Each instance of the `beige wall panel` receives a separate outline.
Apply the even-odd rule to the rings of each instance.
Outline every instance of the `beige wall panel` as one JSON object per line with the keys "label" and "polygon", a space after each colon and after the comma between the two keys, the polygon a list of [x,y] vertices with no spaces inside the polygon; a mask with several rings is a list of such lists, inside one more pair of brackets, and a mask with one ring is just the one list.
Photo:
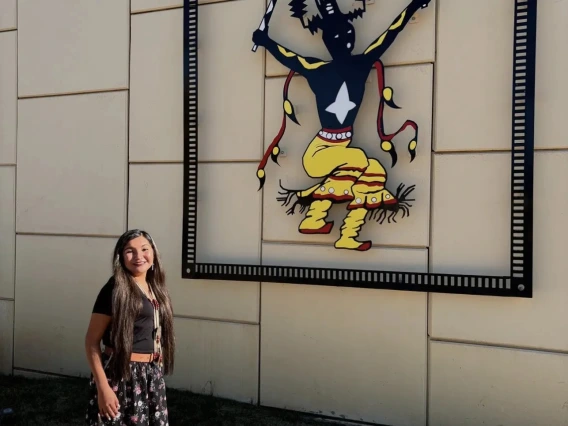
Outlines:
{"label": "beige wall panel", "polygon": [[[262,295],[261,364],[261,403],[265,405],[318,413],[333,416],[399,426],[425,425],[426,399],[426,325],[427,317],[426,294],[405,292],[317,286],[263,283]],[[423,272],[427,270],[427,250],[373,249],[374,259],[361,259],[330,248],[275,244],[263,244],[263,262],[267,264],[385,269]]]}
{"label": "beige wall panel", "polygon": [[165,164],[163,165],[130,165],[129,216],[129,228],[139,228],[146,229],[156,241],[166,269],[167,282],[174,305],[175,314],[180,315],[237,321],[259,322],[259,283],[192,280],[182,280],[181,276],[183,221],[183,166],[179,164]]}
{"label": "beige wall panel", "polygon": [[[566,335],[565,301],[568,297],[564,270],[568,229],[565,225],[565,213],[568,209],[568,194],[565,189],[568,152],[544,152],[536,154],[534,198],[534,298],[521,300],[454,295],[433,294],[431,306],[431,333],[433,337],[567,351],[568,339]],[[439,171],[434,182],[433,240],[431,251],[432,268],[436,272],[465,272],[495,274],[509,274],[509,229],[510,223],[508,194],[509,188],[509,159],[507,155],[492,155],[435,159],[435,168]],[[478,190],[473,189],[474,173],[467,170],[484,170],[477,178]],[[454,180],[454,191],[448,183],[451,175]],[[469,200],[475,200],[475,206],[470,208]],[[453,172],[462,170],[463,178]],[[466,229],[471,227],[476,232],[471,232]]]}
{"label": "beige wall panel", "polygon": [[513,22],[515,1],[480,0],[475,2],[464,0],[439,0],[438,33],[436,76],[436,104],[435,151],[497,150],[510,149],[511,137]]}
{"label": "beige wall panel", "polygon": [[[392,170],[390,156],[382,151],[376,125],[377,110],[379,102],[376,75],[369,77],[365,98],[355,125],[355,138],[353,145],[364,149],[370,157],[378,158],[385,167],[388,174],[388,188],[395,193],[399,184],[416,185],[416,189],[412,194],[416,201],[411,203],[410,216],[403,219],[400,213],[396,223],[388,224],[386,220],[382,225],[368,220],[362,230],[361,239],[371,239],[374,244],[393,245],[428,246],[429,234],[432,93],[432,65],[420,65],[404,67],[388,67],[385,74],[386,84],[394,88],[394,101],[402,108],[397,110],[387,108],[384,115],[385,130],[389,132],[395,131],[408,119],[416,121],[419,127],[419,138],[416,158],[411,164],[407,146],[414,135],[409,128],[395,139],[398,155],[398,162]],[[277,201],[280,179],[284,187],[294,189],[309,187],[319,181],[307,176],[302,164],[302,157],[309,143],[320,128],[314,96],[304,79],[294,78],[290,86],[289,97],[297,110],[297,115],[300,127],[288,119],[286,132],[279,145],[287,154],[279,159],[280,168],[270,160],[266,168],[267,179],[264,189],[264,240],[277,241],[292,241],[331,244],[339,238],[339,230],[347,213],[346,204],[333,206],[329,219],[335,221],[334,228],[330,235],[303,235],[298,232],[298,227],[306,212],[302,214],[286,215],[287,208]],[[269,79],[266,84],[266,115],[265,150],[269,146],[280,128],[282,117],[282,90],[285,79]]]}
{"label": "beige wall panel", "polygon": [[11,374],[13,365],[13,347],[14,325],[14,301],[0,300],[0,374]]}
{"label": "beige wall panel", "polygon": [[15,167],[11,166],[2,166],[0,169],[0,298],[14,298],[15,247]]}
{"label": "beige wall panel", "polygon": [[215,164],[200,164],[198,171],[199,175],[198,181],[197,262],[213,262],[247,264],[260,264],[261,217],[261,193],[257,191],[258,183],[256,176],[256,163],[234,164],[223,163]]}
{"label": "beige wall panel", "polygon": [[[14,30],[9,32],[0,32],[0,164],[16,164],[16,138],[17,116],[17,34]],[[2,8],[0,5],[0,17]]]}
{"label": "beige wall panel", "polygon": [[17,236],[17,262],[15,338],[15,358],[14,363],[16,367],[69,375],[87,375],[89,370],[84,351],[84,340],[93,306],[99,291],[111,275],[112,253],[116,240],[109,238],[60,237],[43,236]]}
{"label": "beige wall panel", "polygon": [[51,0],[47,2],[35,0],[19,0],[18,5],[18,51],[19,75],[18,82],[19,96],[26,96],[127,88],[128,84],[129,64],[130,0],[101,0],[94,2],[90,0]]}
{"label": "beige wall panel", "polygon": [[153,11],[163,10],[172,8],[176,7],[183,8],[183,0],[131,0],[131,12],[133,13]]}
{"label": "beige wall panel", "polygon": [[132,16],[131,79],[129,161],[183,161],[184,140],[183,127],[184,123],[183,104],[184,91],[183,84],[183,9],[165,11]]}
{"label": "beige wall panel", "polygon": [[430,352],[430,361],[429,426],[470,426],[489,425],[512,426],[561,426],[566,425],[567,415],[566,395],[568,391],[568,356],[559,354],[445,343],[432,342]]}
{"label": "beige wall panel", "polygon": [[0,31],[3,30],[15,29],[17,25],[17,0],[2,0],[0,3]]}
{"label": "beige wall panel", "polygon": [[493,153],[491,154],[438,154],[433,156],[433,182],[432,237],[430,251],[430,260],[434,273],[465,273],[487,275],[509,275],[510,237],[510,174],[510,154]]}
{"label": "beige wall panel", "polygon": [[305,244],[271,243],[264,242],[262,246],[262,264],[267,265],[297,266],[375,270],[427,272],[428,253],[426,249],[384,248],[373,248],[366,252],[360,252],[336,249],[332,246],[309,245]]}
{"label": "beige wall panel", "polygon": [[[433,62],[435,58],[435,28],[436,0],[432,0],[427,9],[421,10],[414,15],[417,19],[411,22],[397,38],[385,55],[381,59],[386,65],[428,62]],[[287,3],[277,5],[271,19],[269,34],[273,40],[303,56],[310,56],[329,61],[330,57],[321,39],[321,31],[312,36],[309,30],[303,28],[299,20],[291,17],[290,8]],[[409,3],[409,0],[378,0],[371,4],[367,4],[367,11],[363,18],[354,21],[356,40],[354,54],[360,54],[383,33]],[[267,76],[280,76],[288,74],[289,70],[276,61],[270,54],[266,53],[267,62],[266,71]],[[360,2],[355,1],[339,0],[338,3],[344,14],[361,7]],[[315,3],[307,1],[307,19],[317,12]],[[248,31],[251,40],[253,31],[257,29],[263,15],[259,15],[255,26]],[[263,48],[257,52],[264,52]]]}
{"label": "beige wall panel", "polygon": [[127,92],[107,93],[23,100],[19,101],[18,135],[17,232],[71,233],[78,234],[119,235],[124,231],[126,216],[127,141]]}
{"label": "beige wall panel", "polygon": [[568,58],[563,41],[568,40],[568,27],[564,24],[568,18],[568,1],[539,1],[538,6],[537,38],[536,42],[537,54],[536,77],[535,144],[537,148],[549,148],[568,147],[568,138],[565,137],[566,103],[568,96],[568,84],[565,79],[568,74]]}
{"label": "beige wall panel", "polygon": [[[199,160],[249,160],[260,159],[262,146],[264,81],[262,77],[264,64],[262,55],[256,55],[251,52],[252,43],[251,39],[252,29],[256,27],[265,10],[264,0],[242,0],[199,6],[199,80]],[[180,56],[179,66],[181,71],[182,65]]]}
{"label": "beige wall panel", "polygon": [[188,389],[193,392],[245,402],[256,403],[258,399],[258,377],[259,327],[255,325],[236,324],[219,322],[177,318],[175,322],[176,344],[176,365],[174,374],[166,379],[167,385],[176,388]]}

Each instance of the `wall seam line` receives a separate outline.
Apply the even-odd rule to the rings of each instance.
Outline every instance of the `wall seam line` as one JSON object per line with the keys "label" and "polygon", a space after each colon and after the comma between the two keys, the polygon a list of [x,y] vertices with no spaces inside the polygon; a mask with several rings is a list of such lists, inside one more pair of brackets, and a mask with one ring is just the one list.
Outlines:
{"label": "wall seam line", "polygon": [[[16,109],[15,150],[14,154],[15,158],[14,181],[13,195],[14,203],[14,226],[13,233],[14,255],[12,269],[13,267],[13,296],[14,300],[12,314],[12,356],[11,373],[14,374],[15,360],[15,351],[16,331],[15,327],[16,323],[16,292],[17,270],[17,201],[18,193],[17,189],[18,175],[18,166],[17,168],[18,158],[19,132],[19,104],[18,100],[19,90],[19,32],[16,30],[16,56],[15,60],[16,74],[16,99],[14,100]],[[19,2],[16,2],[16,25],[18,26],[19,15],[18,14]]]}
{"label": "wall seam line", "polygon": [[[431,60],[420,60],[412,62],[405,62],[389,64],[385,64],[384,67],[386,69],[395,68],[410,67],[417,66],[432,65],[435,63]],[[267,80],[276,79],[285,79],[288,74],[279,74],[269,75],[265,73],[265,77]],[[231,1],[239,1],[237,0],[228,0]]]}
{"label": "wall seam line", "polygon": [[89,234],[77,234],[57,233],[53,233],[31,232],[18,232],[16,229],[16,236],[32,236],[55,237],[62,237],[85,238],[117,238],[121,235],[111,235]]}
{"label": "wall seam line", "polygon": [[239,325],[254,326],[258,326],[259,324],[258,322],[242,320],[235,320],[220,318],[209,317],[189,315],[179,314],[174,314],[174,318],[190,320],[202,321],[222,323],[228,324]]}
{"label": "wall seam line", "polygon": [[[256,164],[262,160],[259,159],[233,159],[229,160],[198,160],[198,164]],[[183,165],[185,161],[181,160],[131,160],[128,162],[132,165],[157,165],[164,164]]]}
{"label": "wall seam line", "polygon": [[126,159],[125,182],[126,186],[125,191],[125,231],[129,230],[130,222],[130,218],[129,214],[130,208],[130,139],[131,133],[130,129],[131,123],[130,117],[131,113],[131,90],[130,92],[132,77],[132,64],[131,66],[132,58],[132,0],[129,0],[129,10],[128,23],[129,27],[128,29],[129,33],[128,54],[128,86],[127,97],[126,130],[127,133],[126,138]]}
{"label": "wall seam line", "polygon": [[231,159],[229,160],[198,160],[198,164],[205,164],[226,163],[233,164],[236,163],[251,163],[256,164],[262,160],[260,159]]}
{"label": "wall seam line", "polygon": [[[329,247],[329,244],[324,242],[319,243],[315,242],[304,241],[298,240],[292,240],[288,241],[284,240],[262,240],[263,244],[274,245],[300,245],[304,247],[310,246],[315,248],[318,247]],[[413,250],[428,251],[429,247],[427,246],[400,245],[388,244],[377,244],[373,243],[371,250],[385,249],[406,250]]]}
{"label": "wall seam line", "polygon": [[[465,155],[476,155],[499,154],[511,154],[511,149],[498,149],[490,150],[480,150],[472,151],[474,150],[454,151],[445,150],[443,151],[432,151],[436,155],[454,156]],[[540,152],[564,152],[568,151],[568,147],[557,147],[539,148],[535,147],[535,153]]]}
{"label": "wall seam line", "polygon": [[147,9],[142,10],[132,11],[131,2],[130,5],[130,15],[141,15],[153,13],[165,12],[179,9],[183,9],[183,5],[179,6],[172,6],[159,8]]}
{"label": "wall seam line", "polygon": [[[430,164],[429,183],[430,189],[429,212],[428,230],[427,267],[428,272],[432,273],[432,233],[433,229],[432,222],[434,203],[434,149],[436,141],[436,134],[437,112],[436,114],[437,73],[438,34],[440,14],[440,1],[436,1],[434,11],[435,15],[434,24],[434,61],[432,65],[432,93],[430,118],[432,123],[430,132],[431,142],[431,147],[429,155]],[[430,335],[432,312],[432,293],[428,292],[426,296],[426,325],[425,329],[426,337],[425,341],[426,347],[426,372],[425,395],[425,425],[429,426],[430,422],[430,395],[431,373],[431,352]]]}
{"label": "wall seam line", "polygon": [[184,164],[183,160],[179,161],[157,161],[159,160],[153,161],[135,161],[129,160],[129,165],[135,165],[133,166],[142,165],[184,165]]}
{"label": "wall seam line", "polygon": [[75,92],[55,93],[34,95],[28,95],[22,96],[18,95],[18,100],[26,100],[35,99],[52,98],[70,96],[90,95],[97,94],[113,93],[124,92],[128,92],[128,87],[124,88],[105,89],[95,90],[79,91]]}
{"label": "wall seam line", "polygon": [[542,354],[559,355],[568,355],[568,350],[539,348],[520,345],[504,344],[500,344],[488,342],[456,339],[430,337],[431,342],[436,343],[473,346],[476,347],[494,349],[512,350],[519,351],[533,352]]}
{"label": "wall seam line", "polygon": [[[264,283],[259,281],[258,304],[258,350],[257,354],[258,358],[257,363],[257,406],[261,406],[261,389],[262,385],[261,376],[262,367],[261,363],[262,351],[262,296]],[[266,123],[266,59],[267,57],[266,52],[263,48],[261,52],[262,56],[262,97],[261,101],[262,109],[262,116],[260,134],[261,134],[260,143],[260,154],[262,157],[264,150],[264,145],[266,133],[265,131]],[[260,195],[260,242],[259,240],[260,265],[263,265],[264,226],[264,189]]]}

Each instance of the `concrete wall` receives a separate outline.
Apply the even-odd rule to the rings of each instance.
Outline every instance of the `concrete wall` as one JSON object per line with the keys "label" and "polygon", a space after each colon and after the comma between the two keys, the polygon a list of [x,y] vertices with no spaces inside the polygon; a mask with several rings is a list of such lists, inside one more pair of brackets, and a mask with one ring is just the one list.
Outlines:
{"label": "concrete wall", "polygon": [[[568,293],[565,274],[568,148],[565,132],[568,63],[565,48],[568,1],[539,1],[535,189],[535,298],[528,300],[255,283],[185,281],[180,279],[181,263],[183,143],[182,0],[0,0],[0,372],[88,375],[82,342],[94,298],[110,273],[110,257],[116,238],[128,228],[143,227],[154,235],[162,252],[177,315],[178,368],[169,385],[244,401],[396,426],[443,425],[564,425],[568,420],[568,321],[564,313]],[[401,36],[386,57],[388,79],[403,110],[386,112],[388,128],[410,117],[420,124],[422,137],[414,164],[403,158],[389,176],[393,182],[419,183],[412,217],[393,226],[368,226],[377,247],[364,254],[340,253],[329,246],[332,239],[304,238],[296,233],[297,217],[287,218],[274,199],[277,179],[300,183],[298,158],[317,126],[313,101],[301,79],[295,79],[290,92],[303,127],[290,126],[283,142],[282,168],[270,167],[264,197],[256,191],[255,168],[264,148],[278,129],[284,70],[261,51],[250,53],[251,35],[264,11],[264,0],[242,0],[222,2],[203,1],[200,12],[200,260],[339,265],[457,273],[507,274],[509,269],[509,165],[513,0],[435,0]],[[270,29],[275,38],[305,54],[324,55],[320,44],[286,17],[288,6],[280,3]],[[359,50],[395,17],[407,0],[377,0],[357,25]],[[373,117],[376,110],[376,83],[371,76],[359,123],[361,139],[376,153]],[[225,190],[226,202],[210,195]]]}

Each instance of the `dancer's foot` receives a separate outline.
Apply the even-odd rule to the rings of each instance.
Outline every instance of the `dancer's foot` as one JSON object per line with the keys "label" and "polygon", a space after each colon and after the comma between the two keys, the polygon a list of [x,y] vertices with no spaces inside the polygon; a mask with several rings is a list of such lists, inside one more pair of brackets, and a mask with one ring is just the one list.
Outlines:
{"label": "dancer's foot", "polygon": [[329,234],[331,231],[334,225],[333,221],[330,222],[325,222],[324,221],[323,226],[317,227],[306,225],[303,224],[305,223],[300,224],[299,231],[300,233],[305,234]]}
{"label": "dancer's foot", "polygon": [[359,251],[365,251],[369,250],[372,246],[372,241],[366,241],[360,242],[352,238],[343,237],[335,242],[335,248],[340,249],[347,249]]}

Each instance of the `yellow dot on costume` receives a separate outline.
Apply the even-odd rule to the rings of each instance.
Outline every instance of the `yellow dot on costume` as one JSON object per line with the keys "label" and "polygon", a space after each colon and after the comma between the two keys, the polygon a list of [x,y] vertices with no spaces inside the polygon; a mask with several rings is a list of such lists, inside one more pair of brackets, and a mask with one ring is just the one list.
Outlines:
{"label": "yellow dot on costume", "polygon": [[275,146],[277,147],[274,147],[272,152],[274,155],[278,155],[280,151],[279,147]]}
{"label": "yellow dot on costume", "polygon": [[293,108],[292,105],[289,100],[285,100],[284,103],[283,107],[285,112],[289,115],[290,114],[293,112]]}
{"label": "yellow dot on costume", "polygon": [[265,173],[263,169],[261,169],[257,171],[257,177],[259,178],[263,178],[265,175]]}
{"label": "yellow dot on costume", "polygon": [[386,87],[383,91],[383,97],[384,97],[386,101],[390,101],[392,98],[393,92],[392,88],[388,87]]}
{"label": "yellow dot on costume", "polygon": [[417,141],[414,140],[409,143],[409,149],[411,150],[415,150],[417,146]]}
{"label": "yellow dot on costume", "polygon": [[381,148],[385,151],[390,151],[392,147],[392,146],[391,142],[387,141],[383,141],[381,144]]}

